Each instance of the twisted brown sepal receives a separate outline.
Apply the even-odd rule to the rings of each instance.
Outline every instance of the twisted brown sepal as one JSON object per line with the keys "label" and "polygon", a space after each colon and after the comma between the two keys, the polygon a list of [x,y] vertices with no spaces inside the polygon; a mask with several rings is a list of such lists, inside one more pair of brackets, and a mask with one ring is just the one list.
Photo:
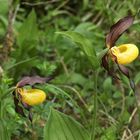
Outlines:
{"label": "twisted brown sepal", "polygon": [[24,85],[29,85],[33,86],[33,85],[38,83],[39,84],[45,83],[48,82],[54,78],[52,77],[44,77],[46,78],[38,76],[29,77],[27,76],[28,77],[23,77],[17,84],[18,89],[20,87],[26,86]]}
{"label": "twisted brown sepal", "polygon": [[106,35],[106,46],[109,46],[107,47],[112,48],[115,44],[115,43],[122,34],[132,25],[134,20],[134,16],[128,16],[126,17],[125,17],[121,19],[115,24],[110,28],[110,32]]}
{"label": "twisted brown sepal", "polygon": [[116,75],[115,74],[112,69],[110,69],[109,65],[108,61],[109,62],[108,58],[108,54],[105,54],[102,58],[102,65],[106,71],[107,71],[109,75],[115,79],[119,79],[120,81],[120,78]]}
{"label": "twisted brown sepal", "polygon": [[30,121],[31,123],[33,119],[33,115],[30,108],[29,112],[28,117]]}
{"label": "twisted brown sepal", "polygon": [[105,54],[102,58],[102,65],[105,69],[106,70],[109,72],[109,67],[108,60],[109,62],[108,58],[108,54]]}
{"label": "twisted brown sepal", "polygon": [[12,93],[14,98],[15,110],[16,112],[24,117],[26,117],[24,113],[23,109],[20,105],[19,107],[19,99],[17,99],[15,92],[15,91]]}
{"label": "twisted brown sepal", "polygon": [[[23,109],[19,104],[20,101],[19,100],[16,96],[15,90],[13,93],[15,107],[15,111],[19,114],[24,117],[26,117],[25,113],[24,113]],[[32,122],[32,118],[33,116],[31,110],[31,106],[28,105],[24,103],[22,103],[23,107],[27,110],[29,111],[28,117],[31,122]]]}

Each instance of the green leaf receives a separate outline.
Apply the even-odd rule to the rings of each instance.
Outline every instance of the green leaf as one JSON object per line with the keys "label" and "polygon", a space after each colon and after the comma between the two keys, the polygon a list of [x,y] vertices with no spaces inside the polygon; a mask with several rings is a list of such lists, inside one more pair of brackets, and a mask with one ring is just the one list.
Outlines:
{"label": "green leaf", "polygon": [[0,140],[10,140],[10,136],[8,132],[7,127],[4,121],[2,120],[0,120]]}
{"label": "green leaf", "polygon": [[70,117],[53,109],[52,109],[50,113],[50,115],[47,123],[44,129],[44,140],[89,140],[89,136],[87,131],[76,121]]}
{"label": "green leaf", "polygon": [[107,48],[103,50],[97,54],[99,60],[101,61],[102,57],[110,50]]}
{"label": "green leaf", "polygon": [[88,7],[89,1],[90,0],[83,0],[83,9],[86,9]]}
{"label": "green leaf", "polygon": [[[17,70],[17,66],[20,66],[20,69],[21,67],[25,67],[25,65],[27,65],[30,64],[31,65],[31,64],[34,64],[34,62],[37,60],[37,57],[32,57],[33,58],[26,59],[19,62],[15,63],[11,65],[8,63],[9,65],[7,65],[5,67],[6,70],[9,70],[16,67]],[[33,65],[32,65],[33,66]]]}
{"label": "green leaf", "polygon": [[137,84],[140,82],[140,72],[138,72],[135,77],[134,80],[136,85]]}
{"label": "green leaf", "polygon": [[77,32],[71,31],[67,31],[65,32],[57,32],[55,33],[61,34],[69,38],[75,43],[76,43],[85,54],[90,62],[92,64],[93,68],[98,68],[100,66],[99,63],[98,56],[97,58],[96,53],[90,41],[81,34]]}
{"label": "green leaf", "polygon": [[105,82],[104,80],[103,85],[104,91],[106,91],[107,92],[111,90],[112,86],[112,80],[109,76],[106,80],[105,78]]}
{"label": "green leaf", "polygon": [[55,95],[59,95],[64,96],[68,98],[72,101],[74,101],[70,95],[66,92],[60,88],[52,84],[48,84],[44,86],[46,87],[44,88],[48,89],[46,90],[55,94]]}
{"label": "green leaf", "polygon": [[111,126],[106,129],[105,130],[104,134],[103,135],[100,139],[101,140],[117,140],[116,133],[115,134],[116,130],[116,127],[113,125]]}
{"label": "green leaf", "polygon": [[3,15],[7,13],[8,13],[8,7],[9,9],[8,4],[8,0],[0,0],[0,14]]}
{"label": "green leaf", "polygon": [[84,87],[87,82],[87,79],[82,75],[78,73],[71,72],[69,77],[68,78],[68,79],[70,83],[78,84]]}
{"label": "green leaf", "polygon": [[[19,30],[19,35],[17,37],[17,42],[19,46],[23,46],[24,47],[26,45],[33,44],[31,43],[36,43],[36,42],[38,38],[38,29],[36,21],[36,15],[34,10],[32,10],[32,11],[28,16],[27,18],[22,25]],[[28,48],[28,46],[25,47]]]}
{"label": "green leaf", "polygon": [[18,47],[17,47],[15,51],[13,51],[13,54],[12,54],[16,60],[18,62],[28,58],[36,56],[37,52],[37,47],[36,47],[38,44],[38,39],[39,33],[36,21],[36,15],[34,10],[32,10],[32,11],[28,16],[26,20],[25,20],[21,26],[18,31],[17,42]]}

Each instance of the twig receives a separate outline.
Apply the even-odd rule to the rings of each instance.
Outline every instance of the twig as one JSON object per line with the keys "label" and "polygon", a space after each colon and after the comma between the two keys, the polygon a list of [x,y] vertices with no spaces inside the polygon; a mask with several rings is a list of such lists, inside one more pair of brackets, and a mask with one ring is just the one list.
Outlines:
{"label": "twig", "polygon": [[57,50],[56,48],[55,51],[57,55],[60,60],[61,65],[62,64],[64,71],[67,77],[68,75],[69,77],[69,72],[67,67],[64,61],[64,57],[61,57],[58,51]]}
{"label": "twig", "polygon": [[129,133],[129,136],[126,135],[123,140],[135,140],[134,137],[134,136],[131,131],[130,129],[126,128],[128,133]]}
{"label": "twig", "polygon": [[108,113],[101,110],[98,111],[109,118],[108,119],[110,122],[111,125],[113,122],[113,125],[117,125],[118,123],[118,121],[116,120],[110,115]]}
{"label": "twig", "polygon": [[71,90],[76,93],[76,94],[85,107],[88,111],[88,106],[84,100],[81,96],[79,92],[74,88],[71,87],[67,85],[63,85],[62,87],[67,88]]}
{"label": "twig", "polygon": [[0,67],[0,79],[2,75],[3,74],[3,70],[1,66]]}
{"label": "twig", "polygon": [[[132,134],[126,139],[124,140],[132,140],[132,138],[138,135],[139,133],[140,135],[140,130],[137,131]],[[134,140],[135,140],[135,139],[134,138]],[[139,139],[138,138],[138,140],[139,140]]]}
{"label": "twig", "polygon": [[131,122],[138,109],[137,106],[133,111],[129,119],[128,124],[126,128],[123,133],[121,140],[127,140],[125,139],[127,134],[128,126]]}
{"label": "twig", "polygon": [[64,62],[64,58],[62,57],[61,56],[60,61],[61,63],[67,76],[69,76],[69,74],[66,64]]}
{"label": "twig", "polygon": [[21,2],[22,5],[35,6],[41,5],[45,5],[56,2],[59,2],[61,0],[50,0],[52,1],[44,2],[37,2],[33,3],[25,2]]}
{"label": "twig", "polygon": [[12,12],[14,12],[13,14],[12,23],[12,27],[14,23],[16,18],[17,12],[19,11],[20,5],[21,4],[18,4],[15,9],[16,10]]}

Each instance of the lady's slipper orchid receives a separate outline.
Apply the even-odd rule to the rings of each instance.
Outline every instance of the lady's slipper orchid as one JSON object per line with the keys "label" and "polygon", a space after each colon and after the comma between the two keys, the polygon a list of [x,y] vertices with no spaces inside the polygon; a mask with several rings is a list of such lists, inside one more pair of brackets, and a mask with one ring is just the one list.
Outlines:
{"label": "lady's slipper orchid", "polygon": [[108,61],[109,57],[111,57],[114,62],[118,65],[119,69],[124,75],[128,77],[130,81],[130,85],[133,90],[134,90],[134,84],[132,80],[130,80],[129,72],[125,66],[124,65],[132,62],[138,57],[139,51],[136,45],[132,44],[124,44],[117,46],[115,46],[115,44],[119,37],[133,24],[134,18],[133,16],[128,16],[121,19],[115,24],[110,28],[110,32],[107,34],[106,39],[106,46],[108,47],[109,51],[104,55],[102,59],[102,63],[103,67],[107,70],[109,74],[115,78],[119,78],[115,75],[114,76],[114,72],[111,70],[110,69]]}
{"label": "lady's slipper orchid", "polygon": [[139,53],[138,48],[133,44],[123,44],[117,47],[116,48],[115,43],[122,34],[133,24],[134,19],[135,18],[131,16],[127,16],[120,20],[115,24],[111,27],[110,32],[107,34],[106,39],[106,45],[109,49],[109,53],[110,52],[112,57],[115,56],[116,58],[116,62],[119,64],[128,64],[135,60],[137,57]]}
{"label": "lady's slipper orchid", "polygon": [[[13,92],[15,107],[15,111],[25,117],[25,115],[23,109],[19,104],[20,103],[22,103],[23,107],[29,111],[29,118],[32,122],[31,107],[32,106],[43,103],[45,101],[46,97],[46,93],[43,91],[39,89],[33,88],[33,87],[34,85],[38,83],[38,84],[42,84],[50,81],[51,79],[52,81],[52,77],[47,77],[45,78],[37,76],[32,76],[34,77],[25,77],[23,78],[17,83],[15,91]],[[25,85],[30,85],[32,88],[30,89],[26,89]]]}

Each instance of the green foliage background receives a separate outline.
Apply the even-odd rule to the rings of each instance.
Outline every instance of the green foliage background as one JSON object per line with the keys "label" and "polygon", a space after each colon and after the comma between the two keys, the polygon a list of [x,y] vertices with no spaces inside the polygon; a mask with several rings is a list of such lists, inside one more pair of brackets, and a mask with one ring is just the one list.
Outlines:
{"label": "green foliage background", "polygon": [[[106,48],[105,43],[105,36],[113,24],[121,18],[129,14],[136,15],[134,23],[130,29],[118,40],[117,44],[134,43],[140,48],[140,19],[139,10],[140,0],[96,0],[98,1],[90,0],[45,0],[37,0],[33,2],[32,0],[15,0],[13,6],[17,13],[13,24],[14,34],[14,43],[8,56],[8,59],[1,61],[0,70],[0,128],[1,140],[5,137],[8,139],[17,140],[39,140],[43,139],[43,128],[49,129],[47,125],[50,108],[54,108],[72,117],[84,126],[84,128],[79,124],[75,127],[84,129],[85,139],[87,139],[88,135],[86,131],[90,131],[92,124],[94,110],[95,78],[97,75],[98,106],[95,133],[96,140],[116,140],[121,139],[126,129],[131,133],[127,135],[138,140],[140,128],[138,115],[136,114],[130,123],[129,121],[136,106],[135,103],[135,97],[132,92],[127,78],[120,74],[122,80],[117,82],[110,77],[101,66],[95,54],[99,54],[102,50]],[[31,76],[34,75],[39,75],[43,77],[50,75],[54,75],[55,77],[50,84],[41,85],[37,85],[37,87],[43,89],[48,95],[47,101],[40,105],[33,107],[33,120],[32,125],[28,119],[21,116],[15,112],[12,94],[13,88],[20,79],[24,76]],[[0,49],[3,48],[2,44],[3,44],[8,24],[8,6],[9,0],[0,0]],[[131,72],[131,76],[134,80],[139,94],[140,83],[140,58],[139,56],[135,62],[127,66]],[[56,123],[54,126],[62,128],[57,123],[57,119],[69,120],[64,114],[60,114],[56,111],[53,110],[52,117]],[[97,67],[100,74],[95,73]],[[53,132],[54,128],[49,127]],[[52,123],[54,121],[50,121],[48,125]],[[65,139],[62,135],[61,140]],[[74,36],[72,31],[76,32]],[[84,47],[88,46],[88,50]],[[64,121],[62,125],[66,125]],[[71,123],[74,121],[70,119]],[[68,131],[66,133],[70,135]],[[52,138],[51,140],[56,140]]]}

